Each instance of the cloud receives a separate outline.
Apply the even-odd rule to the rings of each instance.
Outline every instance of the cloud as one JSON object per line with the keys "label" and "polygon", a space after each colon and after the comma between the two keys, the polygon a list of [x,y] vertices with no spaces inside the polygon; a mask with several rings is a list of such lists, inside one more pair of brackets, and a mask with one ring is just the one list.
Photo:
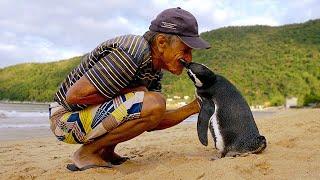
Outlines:
{"label": "cloud", "polygon": [[292,1],[286,0],[282,1],[270,0],[239,0],[235,1],[231,0],[141,0],[94,0],[86,1],[82,0],[78,1],[72,0],[67,1],[63,0],[47,1],[30,0],[26,1],[10,0],[0,0],[0,68],[18,63],[34,61],[37,62],[45,62],[51,60],[57,60],[83,54],[92,50],[99,44],[108,39],[118,35],[127,34],[143,34],[148,28],[151,21],[155,18],[158,13],[167,8],[177,7],[181,7],[189,11],[197,18],[200,32],[206,31],[232,25],[250,25],[255,24],[278,25],[289,23],[297,23],[320,17],[320,4],[318,0]]}
{"label": "cloud", "polygon": [[[0,68],[20,62],[36,61],[34,62],[56,60],[83,54],[89,51],[105,40],[114,36],[128,33],[137,34],[143,33],[145,28],[138,22],[134,20],[138,15],[130,12],[132,1],[109,1],[105,2],[97,1],[71,3],[68,1],[45,2],[32,0],[27,2],[3,1],[0,2],[0,26],[1,30],[0,34],[1,44],[0,53],[1,57]],[[19,53],[9,53],[9,50],[19,50]],[[120,9],[114,7],[125,7]],[[12,9],[15,9],[14,13],[12,13]]]}
{"label": "cloud", "polygon": [[14,45],[8,44],[4,44],[0,43],[0,50],[3,51],[11,52],[15,50],[16,48],[16,46]]}
{"label": "cloud", "polygon": [[281,5],[279,6],[283,6],[286,7],[283,15],[278,18],[282,21],[279,22],[282,24],[293,23],[297,23],[305,21],[312,19],[320,18],[320,13],[319,8],[320,10],[320,4],[319,0],[304,0],[302,1],[284,1],[286,2],[281,1]]}
{"label": "cloud", "polygon": [[[32,37],[28,36],[21,39],[19,43],[12,44],[8,44],[0,43],[0,57],[2,57],[0,63],[0,67],[11,65],[24,62],[46,62],[69,58],[81,54],[81,52],[77,51],[72,47],[60,47],[45,39],[42,39],[38,37]],[[8,57],[4,60],[3,57]]]}

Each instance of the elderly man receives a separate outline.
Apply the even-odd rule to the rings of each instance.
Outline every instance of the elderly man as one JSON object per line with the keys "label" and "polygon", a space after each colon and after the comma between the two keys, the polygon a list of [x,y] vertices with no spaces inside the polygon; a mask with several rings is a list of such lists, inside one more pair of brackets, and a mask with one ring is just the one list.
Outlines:
{"label": "elderly man", "polygon": [[50,107],[50,115],[51,129],[58,139],[67,143],[76,143],[83,144],[72,156],[73,164],[69,164],[67,168],[72,171],[83,170],[94,167],[110,167],[110,164],[118,165],[127,160],[114,152],[115,146],[119,143],[126,141],[135,137],[146,131],[158,130],[168,128],[178,124],[191,115],[199,112],[199,107],[196,99],[187,105],[175,110],[166,110],[166,100],[160,92],[161,88],[162,69],[177,75],[182,73],[183,67],[180,63],[180,58],[190,63],[192,59],[192,49],[203,49],[210,48],[210,45],[199,37],[197,21],[192,14],[180,8],[172,8],[163,11],[152,21],[148,31],[143,36],[129,35],[120,36],[102,43],[90,53],[83,56],[81,63],[70,73],[60,87],[54,98],[55,102]]}

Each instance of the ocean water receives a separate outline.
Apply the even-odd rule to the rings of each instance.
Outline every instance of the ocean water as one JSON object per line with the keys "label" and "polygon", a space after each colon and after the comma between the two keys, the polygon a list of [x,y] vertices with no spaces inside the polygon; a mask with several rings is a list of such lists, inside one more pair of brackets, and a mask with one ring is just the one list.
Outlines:
{"label": "ocean water", "polygon": [[43,127],[49,127],[49,120],[48,122],[49,116],[48,109],[48,105],[44,104],[16,104],[4,103],[0,103],[0,129],[9,128],[22,128]]}
{"label": "ocean water", "polygon": [[4,103],[0,103],[0,140],[17,140],[35,138],[52,136],[49,126],[49,121],[48,104],[22,104]]}
{"label": "ocean water", "polygon": [[[0,140],[7,140],[26,139],[33,138],[46,137],[53,136],[50,129],[49,119],[48,104],[20,104],[4,103],[0,103]],[[254,111],[253,114],[255,118],[259,118],[269,116],[275,112]],[[182,122],[185,123],[193,123],[197,121],[198,114],[194,114]]]}

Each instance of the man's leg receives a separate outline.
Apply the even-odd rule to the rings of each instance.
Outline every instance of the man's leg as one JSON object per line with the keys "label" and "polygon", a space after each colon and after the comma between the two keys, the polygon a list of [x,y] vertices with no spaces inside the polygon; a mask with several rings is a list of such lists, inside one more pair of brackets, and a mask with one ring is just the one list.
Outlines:
{"label": "man's leg", "polygon": [[113,165],[119,165],[123,163],[129,159],[128,157],[123,157],[116,153],[115,150],[116,145],[115,145],[113,146],[112,146],[105,148],[100,151],[100,154],[103,160],[107,162],[109,162]]}
{"label": "man's leg", "polygon": [[103,159],[100,154],[102,149],[109,149],[121,142],[129,140],[137,136],[146,131],[155,128],[159,124],[162,119],[165,112],[166,106],[164,97],[160,93],[152,92],[145,92],[140,118],[131,120],[124,123],[107,134],[96,140],[88,144],[82,145],[74,154],[72,158],[73,161],[77,167],[81,168],[87,165],[105,165],[105,161]]}

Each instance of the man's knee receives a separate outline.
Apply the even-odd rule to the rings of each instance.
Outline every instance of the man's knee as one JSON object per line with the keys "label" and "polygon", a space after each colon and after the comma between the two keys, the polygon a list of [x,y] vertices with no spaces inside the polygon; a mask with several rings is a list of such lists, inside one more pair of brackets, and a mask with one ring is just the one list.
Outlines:
{"label": "man's knee", "polygon": [[155,92],[146,92],[144,97],[142,110],[141,113],[141,117],[149,117],[147,118],[148,123],[155,126],[161,121],[166,109],[166,104],[165,99],[161,93]]}

